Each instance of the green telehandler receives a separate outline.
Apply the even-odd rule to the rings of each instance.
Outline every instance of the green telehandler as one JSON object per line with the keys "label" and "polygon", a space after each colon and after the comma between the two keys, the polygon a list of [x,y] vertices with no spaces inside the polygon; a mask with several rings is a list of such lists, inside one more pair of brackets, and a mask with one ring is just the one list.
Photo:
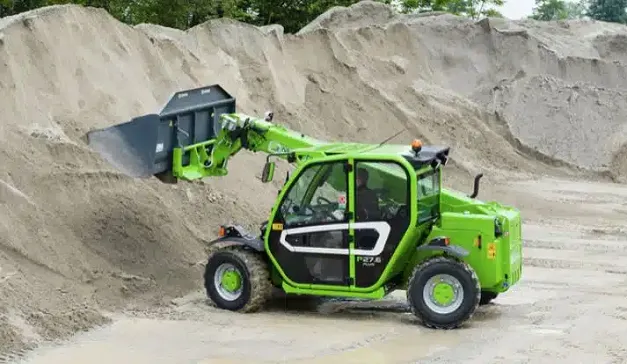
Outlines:
{"label": "green telehandler", "polygon": [[226,175],[228,160],[243,149],[268,155],[260,178],[264,184],[273,180],[277,158],[285,160],[296,167],[281,188],[267,221],[262,224],[259,234],[252,234],[239,225],[217,225],[218,238],[209,243],[209,254],[204,275],[204,285],[208,296],[220,309],[249,312],[261,310],[275,286],[288,294],[369,299],[380,299],[395,290],[405,290],[410,309],[426,327],[444,329],[457,328],[469,320],[479,305],[488,303],[520,280],[522,268],[521,216],[516,209],[493,202],[483,202],[476,199],[480,176],[475,177],[473,194],[469,196],[442,187],[442,171],[449,158],[449,147],[425,146],[417,139],[406,145],[351,143],[335,143],[315,139],[274,123],[272,112],[267,112],[264,118],[252,117],[236,112],[234,98],[218,85],[176,92],[160,113],[141,116],[124,123],[87,133],[89,145],[112,164],[128,175],[140,178],[156,177],[165,184]]}

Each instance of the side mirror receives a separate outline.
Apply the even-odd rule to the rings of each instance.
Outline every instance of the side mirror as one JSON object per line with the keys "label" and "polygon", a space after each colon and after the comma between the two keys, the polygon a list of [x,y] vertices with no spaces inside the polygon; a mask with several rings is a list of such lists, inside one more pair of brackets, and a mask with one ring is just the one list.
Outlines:
{"label": "side mirror", "polygon": [[275,167],[275,162],[266,162],[263,169],[261,179],[263,183],[268,183],[268,182],[272,181],[274,173]]}

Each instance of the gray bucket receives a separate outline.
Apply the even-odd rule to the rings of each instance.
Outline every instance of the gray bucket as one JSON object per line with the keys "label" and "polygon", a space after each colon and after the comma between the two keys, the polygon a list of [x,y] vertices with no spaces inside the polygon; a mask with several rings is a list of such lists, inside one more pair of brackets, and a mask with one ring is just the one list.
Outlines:
{"label": "gray bucket", "polygon": [[[87,133],[88,144],[113,166],[126,175],[137,178],[158,177],[169,174],[172,168],[172,150],[178,146],[185,146],[215,139],[220,129],[220,115],[235,112],[235,99],[218,85],[177,92],[173,95],[159,114],[150,114],[134,118],[130,121],[102,129],[94,130]],[[188,163],[188,156],[183,155],[183,164]]]}

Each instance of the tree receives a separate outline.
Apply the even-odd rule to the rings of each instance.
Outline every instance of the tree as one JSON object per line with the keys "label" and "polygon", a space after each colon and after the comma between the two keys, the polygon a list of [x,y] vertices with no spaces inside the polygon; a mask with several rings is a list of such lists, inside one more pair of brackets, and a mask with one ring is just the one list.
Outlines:
{"label": "tree", "polygon": [[256,14],[255,20],[251,23],[258,25],[281,24],[284,28],[285,32],[291,33],[296,32],[332,7],[337,6],[350,6],[359,0],[305,0],[295,1],[273,0],[251,0],[250,7],[250,11]]}
{"label": "tree", "polygon": [[[294,33],[323,13],[335,6],[350,6],[360,0],[300,0],[296,1],[276,0],[0,0],[0,17],[12,15],[44,6],[71,3],[102,8],[121,21],[131,25],[142,23],[149,23],[181,29],[187,29],[208,20],[225,17],[257,25],[281,24],[287,33]],[[474,18],[485,16],[501,16],[495,8],[504,4],[504,0],[374,0],[388,5],[399,2],[403,12],[442,11],[458,15]]]}
{"label": "tree", "polygon": [[465,14],[470,17],[474,19],[481,17],[502,17],[502,14],[495,9],[495,7],[499,7],[505,5],[505,0],[469,0]]}
{"label": "tree", "polygon": [[533,8],[533,14],[529,17],[536,20],[546,21],[572,19],[581,18],[585,15],[585,4],[582,2],[576,2],[561,0],[535,0],[536,7]]}
{"label": "tree", "polygon": [[47,5],[47,0],[0,0],[0,17],[3,17],[17,14],[22,12],[41,7]]}
{"label": "tree", "polygon": [[466,16],[475,19],[483,16],[502,17],[502,15],[494,8],[505,4],[505,0],[402,0],[401,5],[401,12],[406,13],[433,11],[442,11],[457,15]]}
{"label": "tree", "polygon": [[587,14],[590,18],[601,21],[620,23],[627,24],[627,0],[588,0],[588,9]]}
{"label": "tree", "polygon": [[562,0],[536,0],[535,3],[536,7],[533,8],[533,14],[529,17],[536,20],[547,21],[556,20],[565,18],[565,2]]}
{"label": "tree", "polygon": [[579,2],[569,1],[565,2],[566,19],[580,19],[586,16],[587,7],[584,0],[577,1]]}

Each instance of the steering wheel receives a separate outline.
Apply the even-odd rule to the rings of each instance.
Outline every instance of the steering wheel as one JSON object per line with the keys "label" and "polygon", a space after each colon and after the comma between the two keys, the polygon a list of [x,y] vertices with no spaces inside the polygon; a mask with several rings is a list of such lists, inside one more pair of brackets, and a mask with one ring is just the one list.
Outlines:
{"label": "steering wheel", "polygon": [[320,211],[316,212],[323,216],[329,217],[331,221],[340,221],[342,220],[338,218],[334,215],[333,215],[332,211],[331,211],[327,209],[322,209],[322,211]]}
{"label": "steering wheel", "polygon": [[322,203],[321,202],[321,201],[325,203],[330,205],[331,203],[332,205],[332,202],[324,197],[320,196],[318,196],[316,200],[318,204],[324,204]]}
{"label": "steering wheel", "polygon": [[[323,216],[330,218],[333,221],[341,221],[341,219],[337,218],[332,212],[329,208],[319,208],[318,210],[317,208],[315,214],[322,217]],[[334,206],[338,203],[334,203],[325,197],[319,196],[316,199],[317,204],[320,205]]]}
{"label": "steering wheel", "polygon": [[[299,206],[295,206],[296,209],[293,211],[297,214],[301,213],[301,212],[306,216],[313,216],[316,212],[314,208],[310,205],[308,204],[306,204],[302,206],[300,207]],[[302,211],[301,208],[302,207]]]}

